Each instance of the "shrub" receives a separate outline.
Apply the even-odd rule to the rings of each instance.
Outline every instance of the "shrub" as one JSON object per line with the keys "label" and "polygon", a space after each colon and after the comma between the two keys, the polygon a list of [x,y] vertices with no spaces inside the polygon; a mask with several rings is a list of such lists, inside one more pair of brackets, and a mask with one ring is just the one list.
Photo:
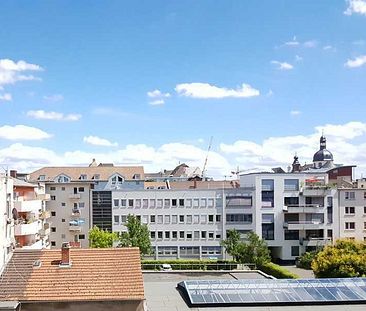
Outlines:
{"label": "shrub", "polygon": [[339,240],[332,246],[326,246],[323,250],[318,253],[312,262],[311,266],[316,277],[321,278],[354,277],[366,277],[366,244],[349,240]]}
{"label": "shrub", "polygon": [[311,270],[311,264],[314,259],[318,253],[320,251],[310,251],[312,252],[307,252],[301,255],[296,263],[296,265],[297,267],[309,270]]}
{"label": "shrub", "polygon": [[282,279],[295,279],[299,278],[299,276],[278,265],[271,262],[267,263],[266,263],[260,266],[259,269],[267,274],[274,276],[275,278]]}
{"label": "shrub", "polygon": [[203,260],[142,260],[142,266],[143,270],[159,270],[159,267],[163,264],[170,264],[173,270],[232,270],[237,268],[237,263],[230,261],[225,261]]}

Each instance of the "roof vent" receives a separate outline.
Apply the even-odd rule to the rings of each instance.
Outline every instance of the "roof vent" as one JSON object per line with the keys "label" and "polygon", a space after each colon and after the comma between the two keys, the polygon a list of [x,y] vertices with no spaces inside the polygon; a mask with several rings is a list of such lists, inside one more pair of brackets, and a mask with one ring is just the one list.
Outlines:
{"label": "roof vent", "polygon": [[41,260],[38,259],[34,261],[33,264],[33,268],[40,268],[42,264]]}

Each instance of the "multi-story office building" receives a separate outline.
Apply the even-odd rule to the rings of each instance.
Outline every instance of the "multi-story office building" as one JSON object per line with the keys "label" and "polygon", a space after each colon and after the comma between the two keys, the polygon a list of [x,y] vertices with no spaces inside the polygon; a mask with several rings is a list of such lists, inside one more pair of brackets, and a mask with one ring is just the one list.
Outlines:
{"label": "multi-story office building", "polygon": [[[92,225],[92,210],[91,208],[92,192],[94,188],[100,196],[104,189],[120,189],[120,187],[127,189],[143,189],[144,172],[142,167],[116,167],[111,164],[98,164],[94,161],[87,167],[45,167],[30,174],[29,180],[35,182],[41,182],[46,184],[46,193],[50,195],[50,199],[46,204],[47,209],[51,214],[50,220],[52,224],[50,228],[50,243],[52,248],[60,248],[63,242],[69,242],[74,247],[81,247],[85,248],[89,246],[88,236],[88,232]],[[98,219],[108,217],[112,220],[112,214],[102,207],[99,210],[95,207],[94,218],[94,224],[99,225]],[[98,199],[96,204],[101,203],[101,199]]]}
{"label": "multi-story office building", "polygon": [[10,258],[15,244],[14,235],[14,221],[12,213],[13,205],[13,182],[11,178],[9,178],[7,174],[0,174],[0,233],[0,275],[3,270],[6,264]]}

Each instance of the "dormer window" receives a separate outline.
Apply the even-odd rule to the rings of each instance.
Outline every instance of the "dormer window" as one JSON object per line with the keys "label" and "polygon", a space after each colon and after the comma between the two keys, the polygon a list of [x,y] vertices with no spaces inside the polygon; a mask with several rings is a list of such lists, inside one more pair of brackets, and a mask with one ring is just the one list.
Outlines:
{"label": "dormer window", "polygon": [[100,178],[100,174],[93,174],[95,175],[91,178],[95,180],[99,180]]}
{"label": "dormer window", "polygon": [[79,178],[81,180],[86,180],[87,179],[87,175],[85,174],[81,174]]}
{"label": "dormer window", "polygon": [[58,176],[57,176],[55,181],[58,183],[66,183],[70,182],[70,177],[69,177],[65,175],[60,175]]}
{"label": "dormer window", "polygon": [[141,177],[141,175],[139,174],[134,174],[133,177],[133,179],[137,180],[135,179],[140,179]]}
{"label": "dormer window", "polygon": [[45,179],[45,175],[39,175],[38,180],[40,181],[44,181]]}
{"label": "dormer window", "polygon": [[111,184],[112,186],[116,186],[121,185],[124,181],[123,177],[119,175],[114,175],[111,179]]}

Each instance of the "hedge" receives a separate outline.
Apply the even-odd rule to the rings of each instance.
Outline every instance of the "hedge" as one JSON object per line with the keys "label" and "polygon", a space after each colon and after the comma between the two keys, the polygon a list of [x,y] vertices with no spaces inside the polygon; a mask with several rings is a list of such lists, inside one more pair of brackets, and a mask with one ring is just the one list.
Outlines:
{"label": "hedge", "polygon": [[279,279],[295,279],[299,278],[299,276],[278,265],[271,262],[267,263],[266,263],[259,267],[259,271],[260,270],[266,273]]}
{"label": "hedge", "polygon": [[142,260],[142,270],[159,270],[158,268],[163,264],[170,264],[173,270],[232,270],[237,268],[237,264],[233,261],[224,261],[202,260]]}

